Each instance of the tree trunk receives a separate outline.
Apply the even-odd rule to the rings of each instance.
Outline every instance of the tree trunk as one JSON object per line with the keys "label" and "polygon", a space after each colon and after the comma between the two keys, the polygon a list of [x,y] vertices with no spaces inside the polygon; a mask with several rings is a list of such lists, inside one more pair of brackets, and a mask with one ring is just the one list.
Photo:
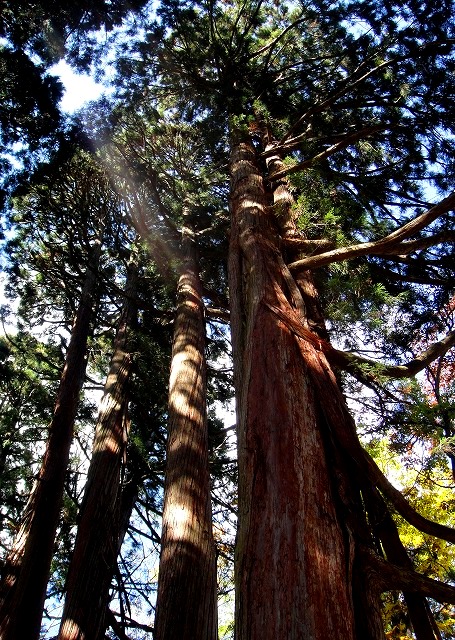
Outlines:
{"label": "tree trunk", "polygon": [[319,398],[311,370],[317,354],[315,345],[307,343],[305,357],[298,338],[270,309],[274,307],[285,308],[298,315],[300,323],[308,328],[304,305],[300,304],[280,253],[278,237],[253,146],[246,139],[234,145],[231,160],[231,204],[230,293],[237,409],[239,474],[239,524],[236,554],[236,636],[238,640],[264,640],[282,638],[289,640],[320,640],[330,638],[353,640],[355,636],[351,586],[352,565],[348,537],[340,525],[336,507],[330,467],[325,451],[326,427],[321,404],[331,398]]}
{"label": "tree trunk", "polygon": [[183,246],[184,259],[178,285],[178,308],[175,324],[169,395],[169,425],[163,520],[155,629],[155,640],[216,640],[217,632],[216,565],[212,530],[206,410],[206,367],[204,351],[205,331],[201,283],[199,277],[194,243],[190,229],[184,229]]}
{"label": "tree trunk", "polygon": [[60,512],[79,397],[85,375],[87,342],[97,286],[97,273],[102,244],[98,241],[94,248],[73,326],[52,420],[49,429],[49,436],[41,468],[29,498],[21,525],[5,564],[1,588],[0,617],[0,637],[4,640],[33,640],[38,638]]}
{"label": "tree trunk", "polygon": [[112,357],[98,416],[92,454],[83,501],[81,506],[75,546],[67,578],[65,603],[59,635],[59,640],[97,640],[105,637],[105,614],[109,598],[109,590],[119,549],[120,524],[119,515],[122,464],[126,453],[127,433],[128,381],[132,366],[129,344],[137,315],[135,300],[137,265],[132,261],[129,266],[128,280],[124,308],[120,319]]}

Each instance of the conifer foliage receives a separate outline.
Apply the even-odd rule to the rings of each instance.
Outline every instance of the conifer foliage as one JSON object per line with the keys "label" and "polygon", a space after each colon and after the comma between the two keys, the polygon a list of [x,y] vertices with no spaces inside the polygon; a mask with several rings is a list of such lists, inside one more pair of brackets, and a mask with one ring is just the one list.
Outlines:
{"label": "conifer foliage", "polygon": [[[454,631],[454,502],[446,492],[453,488],[453,416],[455,158],[455,8],[450,0],[425,2],[216,0],[212,2],[164,0],[141,11],[137,2],[123,27],[113,31],[104,57],[91,29],[119,24],[124,10],[112,2],[91,14],[82,3],[55,12],[55,30],[61,23],[70,59],[104,68],[108,59],[115,93],[72,123],[86,150],[68,150],[68,127],[60,136],[67,141],[31,175],[23,175],[9,204],[12,237],[8,246],[9,293],[20,298],[20,333],[4,343],[0,362],[6,411],[0,430],[8,439],[15,424],[21,433],[43,433],[53,392],[56,406],[42,462],[25,443],[2,446],[0,462],[8,473],[0,488],[4,521],[19,511],[25,496],[16,496],[18,459],[28,457],[38,471],[16,537],[10,524],[2,569],[0,623],[4,639],[37,638],[47,589],[64,602],[59,639],[138,638],[216,640],[215,556],[220,574],[231,562],[232,512],[238,516],[234,557],[235,620],[219,629],[234,629],[237,640],[313,639],[374,640],[406,637],[427,640],[451,637]],[[1,27],[9,41],[5,55],[42,46],[46,11],[37,4],[28,31],[23,28],[24,5],[6,6]],[[76,316],[68,345],[47,337],[39,349],[55,368],[48,384],[18,370],[20,360],[33,369],[37,324],[68,326]],[[74,404],[64,426],[56,422],[82,307],[87,310],[76,375],[69,384]],[[231,430],[212,417],[215,404],[229,399],[232,384],[236,407],[237,475],[227,447]],[[81,432],[95,435],[85,470],[77,472],[70,454],[80,392]],[[97,422],[84,409],[84,389],[107,376]],[[57,491],[46,480],[52,440],[65,437]],[[30,568],[36,560],[36,542],[45,536],[47,552],[38,588]],[[386,456],[402,459],[405,475],[386,474]],[[52,512],[52,526],[45,531],[37,494]],[[134,564],[140,552],[153,558],[143,574]],[[32,400],[23,391],[30,388],[35,407],[28,422],[19,417]],[[26,134],[1,123],[8,143]],[[69,498],[78,514],[74,521],[64,508]],[[33,623],[22,631],[27,611],[34,611]],[[59,392],[55,373],[63,366]],[[81,438],[72,447],[81,456]],[[446,506],[436,514],[431,502]]]}

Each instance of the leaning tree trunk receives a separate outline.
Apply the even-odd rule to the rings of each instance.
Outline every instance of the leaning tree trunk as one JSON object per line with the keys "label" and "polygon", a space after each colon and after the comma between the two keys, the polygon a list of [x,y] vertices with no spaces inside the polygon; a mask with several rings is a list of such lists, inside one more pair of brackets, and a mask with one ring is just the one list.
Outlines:
{"label": "leaning tree trunk", "polygon": [[[236,636],[238,640],[290,640],[355,639],[355,627],[351,588],[352,556],[348,536],[339,521],[331,478],[331,462],[326,455],[327,423],[320,404],[331,401],[330,394],[322,399],[314,381],[314,369],[317,358],[317,336],[309,329],[305,305],[282,259],[271,207],[266,195],[254,148],[247,139],[233,145],[231,161],[231,206],[230,289],[238,431],[239,487],[239,525],[236,553]],[[294,317],[313,340],[303,344],[283,318]]]}
{"label": "leaning tree trunk", "polygon": [[[382,497],[375,487],[371,486],[363,492],[370,519],[376,535],[388,560],[396,566],[413,571],[413,563],[400,539],[397,527]],[[420,594],[404,591],[403,594],[412,627],[417,640],[442,640],[426,598]]]}
{"label": "leaning tree trunk", "polygon": [[102,243],[98,241],[94,248],[83,288],[77,313],[74,321],[52,419],[49,429],[49,436],[41,468],[29,498],[21,525],[5,564],[1,587],[0,616],[0,637],[4,640],[33,640],[39,637],[42,616],[63,495],[68,462],[80,392],[83,384],[86,366],[86,351],[97,284],[97,275]]}
{"label": "leaning tree trunk", "polygon": [[169,396],[169,425],[163,518],[155,629],[155,640],[215,640],[217,636],[216,565],[212,530],[206,409],[206,367],[204,351],[205,331],[203,301],[193,238],[189,229],[185,229],[183,239],[184,258],[178,285],[178,308],[175,322]]}
{"label": "leaning tree trunk", "polygon": [[127,434],[128,381],[132,366],[132,360],[130,352],[132,331],[137,317],[135,298],[137,265],[130,261],[125,302],[114,344],[114,349],[100,407],[85,491],[80,513],[76,540],[67,578],[65,603],[58,639],[63,640],[97,640],[105,637],[105,616],[109,599],[109,590],[119,549],[120,523],[119,514],[121,483],[121,470],[126,452]]}

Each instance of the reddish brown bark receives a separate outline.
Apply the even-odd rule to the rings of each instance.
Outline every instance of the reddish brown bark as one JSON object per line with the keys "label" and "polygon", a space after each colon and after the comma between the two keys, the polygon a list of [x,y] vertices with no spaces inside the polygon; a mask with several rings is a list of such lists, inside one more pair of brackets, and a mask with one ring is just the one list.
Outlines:
{"label": "reddish brown bark", "polygon": [[205,327],[203,313],[202,291],[193,245],[187,234],[183,245],[185,256],[178,285],[178,307],[175,325],[169,396],[169,418],[163,520],[155,628],[155,640],[216,640],[217,634],[216,569],[211,517],[210,488],[208,465],[208,444],[206,414],[206,368],[204,352]]}
{"label": "reddish brown bark", "polygon": [[232,218],[230,274],[231,309],[238,422],[239,478],[239,526],[236,556],[236,626],[238,640],[263,640],[280,638],[317,640],[330,637],[353,640],[355,636],[351,588],[351,557],[348,539],[339,522],[325,447],[324,419],[311,368],[317,355],[315,346],[309,343],[306,355],[289,327],[270,311],[269,305],[294,309],[303,325],[309,330],[304,305],[298,303],[298,294],[283,267],[275,226],[252,145],[244,141],[234,146],[231,164],[231,200]]}
{"label": "reddish brown bark", "polygon": [[40,472],[28,501],[20,528],[6,561],[1,588],[0,619],[0,637],[4,640],[32,640],[39,637],[41,621],[63,494],[77,408],[86,368],[86,349],[97,282],[97,272],[101,247],[99,243],[94,248],[92,260],[86,278],[71,335],[52,420],[49,429],[49,436]]}
{"label": "reddish brown bark", "polygon": [[126,300],[114,344],[114,349],[100,407],[86,487],[82,504],[75,546],[67,578],[65,603],[59,635],[59,640],[95,640],[105,637],[105,615],[109,598],[109,590],[119,549],[120,519],[121,468],[126,451],[127,433],[128,381],[132,366],[130,350],[131,334],[137,314],[135,300],[136,265],[131,261],[129,269]]}

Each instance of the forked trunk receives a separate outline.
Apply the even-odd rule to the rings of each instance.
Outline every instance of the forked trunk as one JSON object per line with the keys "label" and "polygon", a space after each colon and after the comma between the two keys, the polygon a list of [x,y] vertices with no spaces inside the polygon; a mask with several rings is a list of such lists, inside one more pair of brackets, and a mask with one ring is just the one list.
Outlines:
{"label": "forked trunk", "polygon": [[155,640],[215,640],[217,636],[216,566],[212,531],[206,411],[206,367],[204,351],[205,329],[201,286],[193,241],[189,230],[184,230],[183,250],[185,256],[178,284],[178,308],[175,324],[169,395],[169,420],[163,520],[155,629]]}
{"label": "forked trunk", "polygon": [[230,291],[238,429],[239,485],[239,525],[236,554],[236,636],[238,640],[325,640],[329,638],[353,640],[355,636],[351,584],[352,563],[348,536],[340,525],[335,502],[330,462],[326,453],[327,430],[318,392],[314,384],[313,359],[317,357],[317,344],[307,343],[305,357],[297,337],[272,309],[283,309],[297,316],[301,325],[308,328],[305,311],[281,257],[276,229],[252,144],[245,140],[233,146],[231,162],[231,206]]}
{"label": "forked trunk", "polygon": [[75,545],[67,579],[65,603],[59,636],[59,640],[97,640],[105,637],[105,614],[109,599],[109,589],[114,572],[116,559],[119,551],[121,470],[126,451],[127,435],[128,382],[132,366],[131,351],[131,333],[135,324],[137,313],[135,299],[137,264],[130,262],[125,303],[114,344],[114,349],[101,403],[96,428],[92,454],[80,516]]}
{"label": "forked trunk", "polygon": [[87,343],[97,283],[97,275],[101,244],[97,242],[87,274],[71,335],[52,420],[49,429],[49,436],[41,468],[29,498],[21,525],[5,564],[1,587],[0,622],[0,637],[4,640],[33,640],[38,638],[59,518],[79,397],[85,376]]}

